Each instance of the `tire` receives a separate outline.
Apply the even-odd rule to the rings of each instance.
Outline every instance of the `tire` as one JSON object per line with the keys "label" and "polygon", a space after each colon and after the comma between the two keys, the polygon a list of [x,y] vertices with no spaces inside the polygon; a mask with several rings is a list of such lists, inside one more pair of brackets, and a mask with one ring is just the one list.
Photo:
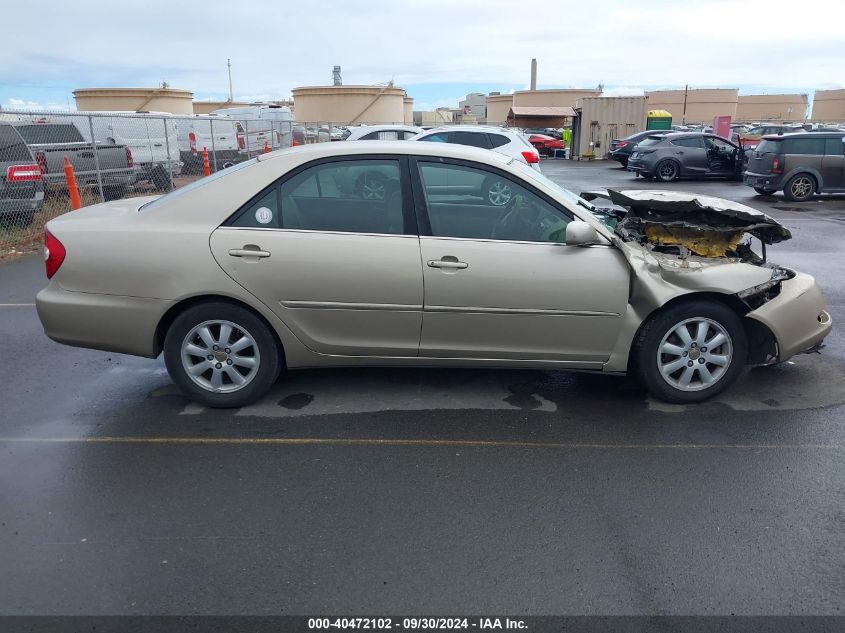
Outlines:
{"label": "tire", "polygon": [[[742,372],[747,358],[747,337],[740,317],[726,305],[709,300],[690,300],[662,310],[649,319],[638,334],[633,347],[631,360],[637,376],[649,392],[665,402],[686,404],[700,402],[714,396],[730,386]],[[703,354],[701,342],[713,341],[720,337],[715,353],[709,349]],[[698,339],[700,323],[706,324],[705,335]],[[678,333],[686,329],[690,342],[686,343]]]}
{"label": "tire", "polygon": [[156,165],[151,171],[150,175],[152,183],[156,191],[165,192],[172,190],[172,179],[170,174],[162,165]]}
{"label": "tire", "polygon": [[34,216],[35,211],[30,210],[26,210],[16,214],[11,215],[12,220],[11,224],[18,227],[22,228],[26,228],[30,226],[33,222]]}
{"label": "tire", "polygon": [[811,199],[816,192],[817,186],[815,179],[810,174],[800,173],[792,177],[783,188],[784,196],[787,200],[794,202],[805,202]]}
{"label": "tire", "polygon": [[628,164],[628,159],[624,158],[619,160],[621,164],[623,166],[621,167],[626,169]]}
{"label": "tire", "polygon": [[671,182],[678,178],[680,172],[680,168],[677,162],[673,160],[663,160],[655,167],[655,178],[661,182]]}
{"label": "tire", "polygon": [[497,176],[490,176],[484,180],[482,187],[482,195],[486,201],[495,206],[505,206],[510,203],[514,196],[513,188],[508,180]]}
{"label": "tire", "polygon": [[[276,380],[284,363],[281,348],[269,326],[251,311],[239,306],[223,302],[209,302],[192,306],[177,316],[167,331],[164,343],[164,359],[170,377],[186,396],[206,406],[216,408],[235,408],[254,402],[265,394]],[[207,368],[202,373],[191,375],[188,369],[192,367],[197,370]],[[228,338],[224,329],[227,325],[231,329]],[[241,378],[232,378],[237,373]],[[243,385],[236,384],[243,379]],[[235,349],[240,342],[240,349]]]}
{"label": "tire", "polygon": [[754,187],[755,192],[759,195],[771,195],[772,192],[762,187]]}
{"label": "tire", "polygon": [[381,173],[370,171],[363,174],[359,177],[356,189],[360,197],[365,200],[381,201],[385,200],[387,193],[387,183],[388,179]]}

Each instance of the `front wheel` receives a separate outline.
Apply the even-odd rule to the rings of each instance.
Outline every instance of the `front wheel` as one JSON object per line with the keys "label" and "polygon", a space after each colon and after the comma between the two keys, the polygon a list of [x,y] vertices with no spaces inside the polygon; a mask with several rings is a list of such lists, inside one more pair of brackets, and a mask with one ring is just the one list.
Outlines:
{"label": "front wheel", "polygon": [[718,394],[732,384],[743,370],[747,356],[747,338],[740,317],[728,307],[718,302],[698,300],[681,303],[658,313],[648,321],[639,334],[634,346],[632,360],[641,381],[652,394],[664,401],[674,403],[697,403]]}
{"label": "front wheel", "polygon": [[246,308],[223,302],[209,302],[190,307],[177,317],[168,330],[164,342],[164,359],[170,377],[186,396],[206,406],[217,408],[240,407],[255,401],[267,392],[278,377],[282,364],[282,354],[275,337],[266,323]]}

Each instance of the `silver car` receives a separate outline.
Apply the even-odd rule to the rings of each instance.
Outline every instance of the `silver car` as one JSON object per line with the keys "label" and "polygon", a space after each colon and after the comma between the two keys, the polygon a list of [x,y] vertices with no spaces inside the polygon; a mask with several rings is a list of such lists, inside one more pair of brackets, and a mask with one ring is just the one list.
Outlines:
{"label": "silver car", "polygon": [[[580,197],[568,192],[524,164],[494,152],[452,144],[371,141],[312,145],[262,155],[160,197],[135,198],[89,207],[50,221],[45,234],[47,285],[37,296],[38,313],[48,336],[63,343],[155,358],[162,353],[172,380],[190,397],[211,407],[237,407],[263,396],[285,368],[346,366],[532,367],[622,374],[632,370],[655,396],[673,402],[697,402],[724,390],[748,364],[777,363],[818,346],[832,327],[823,297],[812,276],[765,263],[748,242],[754,239],[770,245],[789,238],[789,231],[765,214],[729,201],[673,192],[601,192]],[[387,195],[371,197],[338,185],[349,173],[381,173]],[[492,177],[507,182],[512,191],[508,204],[493,204],[483,186]],[[462,182],[456,189],[436,183]],[[478,182],[475,192],[463,183]]]}

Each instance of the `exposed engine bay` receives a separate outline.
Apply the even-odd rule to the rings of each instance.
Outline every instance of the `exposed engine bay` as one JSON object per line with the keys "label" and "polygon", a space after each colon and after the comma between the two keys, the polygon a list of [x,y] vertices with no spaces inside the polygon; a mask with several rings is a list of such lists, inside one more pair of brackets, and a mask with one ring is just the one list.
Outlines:
{"label": "exposed engine bay", "polygon": [[[625,241],[636,241],[655,251],[675,255],[683,259],[692,256],[711,258],[725,257],[761,265],[765,260],[765,246],[790,239],[792,234],[773,218],[748,206],[719,198],[683,192],[636,190],[621,191],[611,190],[586,192],[581,194],[585,200],[599,202],[604,199],[612,204],[595,204],[593,213],[608,217],[602,221]],[[763,244],[763,257],[752,251],[750,240],[744,240],[745,234],[755,237]]]}

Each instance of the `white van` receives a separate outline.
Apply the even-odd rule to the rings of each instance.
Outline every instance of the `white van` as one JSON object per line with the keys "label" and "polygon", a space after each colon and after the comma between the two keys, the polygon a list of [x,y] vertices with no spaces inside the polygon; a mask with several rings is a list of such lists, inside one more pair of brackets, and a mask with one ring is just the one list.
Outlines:
{"label": "white van", "polygon": [[[134,163],[140,167],[139,179],[149,181],[157,190],[166,191],[171,188],[172,178],[181,173],[182,163],[177,142],[178,132],[172,114],[161,112],[142,112],[134,113],[110,112],[89,112],[94,132],[94,140],[127,146],[131,151]],[[74,117],[76,126],[87,141],[92,139],[87,116],[81,119]]]}
{"label": "white van", "polygon": [[263,152],[265,145],[271,150],[291,147],[292,141],[292,115],[289,107],[270,104],[224,108],[213,111],[211,115],[226,116],[232,118],[240,124],[241,141],[241,151],[250,157]]}
{"label": "white van", "polygon": [[223,169],[237,163],[245,158],[242,148],[243,142],[238,131],[238,122],[226,116],[208,115],[173,115],[178,133],[178,149],[184,173],[193,174],[202,174],[202,158],[203,148],[207,149],[211,168]]}

